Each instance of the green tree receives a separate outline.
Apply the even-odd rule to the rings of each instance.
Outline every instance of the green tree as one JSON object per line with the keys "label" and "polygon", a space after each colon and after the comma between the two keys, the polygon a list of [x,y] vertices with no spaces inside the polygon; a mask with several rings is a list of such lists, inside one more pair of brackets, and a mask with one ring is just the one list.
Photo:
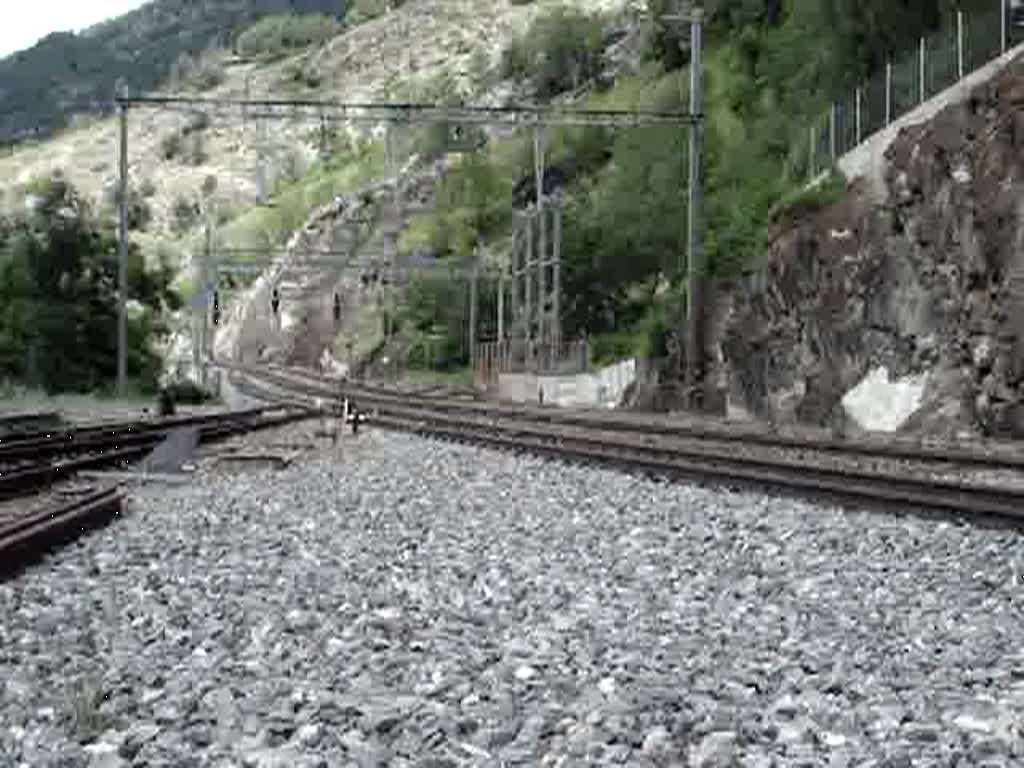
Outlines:
{"label": "green tree", "polygon": [[[41,385],[51,392],[68,390],[88,392],[107,388],[116,376],[117,265],[114,233],[110,227],[97,227],[85,202],[66,181],[59,176],[33,185],[34,205],[30,213],[7,225],[0,247],[0,351],[0,377]],[[161,364],[151,342],[168,331],[161,320],[166,311],[180,308],[180,300],[170,287],[171,265],[162,262],[155,271],[146,271],[140,250],[132,246],[128,262],[129,298],[139,302],[143,310],[131,316],[128,329],[128,373],[144,388],[154,388]]]}
{"label": "green tree", "polygon": [[539,96],[549,98],[565,91],[577,88],[597,75],[602,67],[602,53],[603,23],[599,16],[587,14],[574,7],[557,6],[535,18],[525,35],[508,46],[502,54],[502,76],[529,80]]}

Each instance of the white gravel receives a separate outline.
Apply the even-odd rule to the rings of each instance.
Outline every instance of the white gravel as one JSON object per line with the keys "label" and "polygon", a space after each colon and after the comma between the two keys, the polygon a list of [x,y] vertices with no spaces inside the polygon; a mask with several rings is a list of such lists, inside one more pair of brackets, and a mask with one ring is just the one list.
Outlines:
{"label": "white gravel", "polygon": [[335,460],[326,454],[280,472],[202,475],[192,486],[138,490],[134,513],[0,587],[0,751],[1,766],[590,766],[920,766],[1013,765],[1024,759],[1023,545],[1015,532],[972,529],[674,485],[385,433],[365,432]]}

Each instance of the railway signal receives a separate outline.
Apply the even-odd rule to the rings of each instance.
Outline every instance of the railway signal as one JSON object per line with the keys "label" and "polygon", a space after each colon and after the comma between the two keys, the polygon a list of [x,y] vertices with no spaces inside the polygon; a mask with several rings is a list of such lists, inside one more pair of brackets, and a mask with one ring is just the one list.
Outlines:
{"label": "railway signal", "polygon": [[275,287],[272,292],[271,305],[272,312],[275,317],[278,315],[280,304],[280,296],[278,288]]}
{"label": "railway signal", "polygon": [[335,324],[340,324],[341,318],[341,302],[339,294],[335,293],[333,297],[333,316]]}
{"label": "railway signal", "polygon": [[219,297],[219,293],[215,290],[212,296],[212,322],[215,326],[219,325],[220,318]]}

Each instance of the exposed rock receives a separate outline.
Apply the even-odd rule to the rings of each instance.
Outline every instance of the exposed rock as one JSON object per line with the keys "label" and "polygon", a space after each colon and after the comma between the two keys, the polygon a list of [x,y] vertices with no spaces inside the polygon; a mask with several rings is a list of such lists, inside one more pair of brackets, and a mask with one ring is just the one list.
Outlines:
{"label": "exposed rock", "polygon": [[713,340],[722,361],[730,402],[757,416],[777,422],[799,422],[828,427],[844,418],[842,398],[872,371],[885,366],[895,380],[929,374],[917,413],[902,425],[906,429],[941,432],[961,427],[999,435],[1024,435],[1024,203],[1024,131],[1018,130],[1015,96],[1024,80],[1024,62],[1016,61],[990,82],[976,88],[966,102],[948,106],[929,122],[904,129],[887,151],[886,202],[881,206],[863,185],[855,183],[844,200],[816,211],[779,215],[765,268],[737,282],[715,311]]}

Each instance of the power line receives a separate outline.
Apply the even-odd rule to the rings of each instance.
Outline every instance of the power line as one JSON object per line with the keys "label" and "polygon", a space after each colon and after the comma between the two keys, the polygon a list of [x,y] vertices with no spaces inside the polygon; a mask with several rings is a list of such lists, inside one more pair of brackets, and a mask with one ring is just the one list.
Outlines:
{"label": "power line", "polygon": [[703,121],[703,114],[638,109],[628,110],[605,110],[511,105],[499,107],[481,106],[450,106],[415,103],[355,102],[278,99],[239,99],[181,96],[138,95],[117,97],[116,104],[125,109],[131,107],[182,108],[194,111],[243,110],[247,116],[268,119],[289,119],[342,120],[358,122],[423,123],[451,123],[503,125],[604,126],[624,128],[658,125],[692,125]]}

